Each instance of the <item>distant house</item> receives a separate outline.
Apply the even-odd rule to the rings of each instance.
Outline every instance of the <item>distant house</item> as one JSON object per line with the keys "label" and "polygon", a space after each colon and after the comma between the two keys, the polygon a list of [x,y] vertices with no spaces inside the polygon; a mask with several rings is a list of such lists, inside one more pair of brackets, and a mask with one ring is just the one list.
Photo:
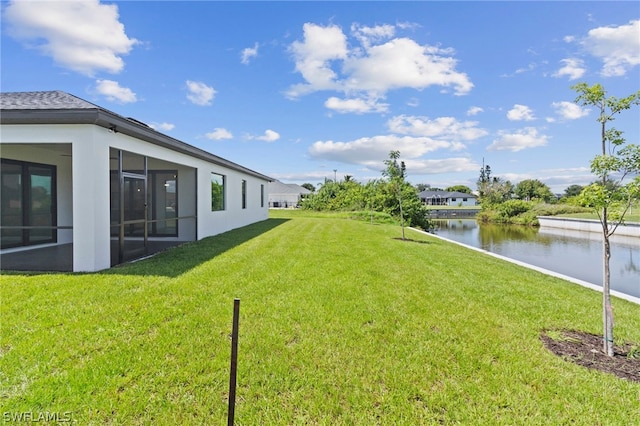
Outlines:
{"label": "distant house", "polygon": [[312,193],[308,189],[296,184],[286,184],[276,180],[269,183],[268,188],[269,208],[282,208],[297,207],[303,197]]}
{"label": "distant house", "polygon": [[156,131],[143,123],[119,115],[63,91],[0,93],[1,167],[1,238],[0,261],[2,269],[19,269],[95,271],[144,256],[172,245],[197,240],[256,222],[268,219],[267,188],[271,178]]}
{"label": "distant house", "polygon": [[436,191],[427,190],[419,193],[418,196],[426,205],[449,206],[473,206],[477,205],[477,197],[472,194],[468,194],[460,192]]}

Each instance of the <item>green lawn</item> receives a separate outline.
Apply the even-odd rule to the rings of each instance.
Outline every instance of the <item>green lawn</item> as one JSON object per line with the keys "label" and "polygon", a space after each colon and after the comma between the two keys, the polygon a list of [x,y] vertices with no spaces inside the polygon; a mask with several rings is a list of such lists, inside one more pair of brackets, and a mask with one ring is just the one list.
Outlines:
{"label": "green lawn", "polygon": [[[226,423],[231,327],[234,297],[241,298],[240,332],[236,423],[244,425],[403,425],[434,424],[527,425],[536,424],[635,425],[640,417],[640,385],[566,362],[544,349],[539,336],[543,329],[568,328],[600,333],[601,326],[601,299],[599,293],[409,230],[406,235],[415,241],[401,241],[399,226],[327,217],[310,217],[299,211],[274,211],[270,220],[175,249],[143,261],[95,274],[1,275],[0,402],[4,418],[21,413],[65,413],[80,424],[192,424],[217,425]],[[640,343],[640,306],[615,298],[616,339]]]}
{"label": "green lawn", "polygon": [[[596,213],[589,213],[575,213],[563,215],[557,215],[560,217],[567,217],[574,218],[585,219],[600,220]],[[626,214],[624,220],[628,223],[640,223],[640,209],[634,209]]]}

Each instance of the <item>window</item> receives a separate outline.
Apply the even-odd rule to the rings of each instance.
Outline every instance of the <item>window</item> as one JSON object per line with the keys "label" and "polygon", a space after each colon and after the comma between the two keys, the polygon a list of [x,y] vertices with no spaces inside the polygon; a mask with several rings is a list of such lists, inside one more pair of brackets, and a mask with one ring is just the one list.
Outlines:
{"label": "window", "polygon": [[3,159],[1,163],[1,184],[2,188],[1,205],[1,211],[2,225],[10,228],[1,230],[2,248],[57,242],[56,191],[56,166]]}
{"label": "window", "polygon": [[245,209],[246,209],[247,205],[247,182],[246,180],[242,180],[242,208]]}
{"label": "window", "polygon": [[211,211],[220,211],[225,210],[225,200],[226,184],[226,180],[225,176],[215,173],[211,173]]}
{"label": "window", "polygon": [[261,189],[260,187],[261,193],[261,207],[264,207],[264,184],[261,184]]}

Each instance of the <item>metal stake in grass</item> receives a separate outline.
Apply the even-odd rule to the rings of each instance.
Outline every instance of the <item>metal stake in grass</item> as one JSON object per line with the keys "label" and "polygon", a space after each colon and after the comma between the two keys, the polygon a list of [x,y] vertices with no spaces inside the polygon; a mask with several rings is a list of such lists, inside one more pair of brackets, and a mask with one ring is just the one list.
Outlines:
{"label": "metal stake in grass", "polygon": [[232,327],[232,342],[231,355],[230,370],[229,393],[228,418],[228,426],[232,426],[234,423],[235,408],[236,386],[237,366],[238,344],[239,308],[240,310],[240,299],[236,298],[234,301],[233,326]]}

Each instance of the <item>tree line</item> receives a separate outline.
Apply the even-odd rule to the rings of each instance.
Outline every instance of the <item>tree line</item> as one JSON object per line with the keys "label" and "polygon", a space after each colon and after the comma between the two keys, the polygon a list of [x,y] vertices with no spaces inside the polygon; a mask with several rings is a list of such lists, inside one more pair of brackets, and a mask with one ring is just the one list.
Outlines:
{"label": "tree line", "polygon": [[403,161],[399,161],[400,151],[391,151],[388,158],[384,163],[386,167],[382,172],[382,178],[371,180],[363,184],[354,180],[349,176],[345,176],[343,181],[327,180],[316,189],[310,184],[304,184],[303,187],[312,190],[312,194],[305,197],[301,202],[300,208],[319,211],[340,211],[380,213],[388,216],[401,224],[426,230],[430,229],[430,223],[426,206],[419,198],[417,189],[406,181],[406,169]]}

